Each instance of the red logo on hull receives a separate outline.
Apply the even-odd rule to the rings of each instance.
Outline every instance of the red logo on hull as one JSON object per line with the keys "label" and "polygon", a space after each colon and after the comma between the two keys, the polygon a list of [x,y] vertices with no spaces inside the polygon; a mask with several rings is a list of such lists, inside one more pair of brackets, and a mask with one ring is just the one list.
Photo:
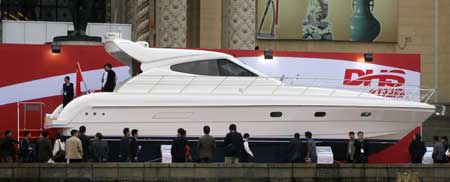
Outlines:
{"label": "red logo on hull", "polygon": [[381,70],[379,74],[375,74],[373,70],[369,69],[364,71],[359,69],[346,69],[345,76],[343,84],[347,86],[362,86],[371,87],[373,83],[378,83],[378,88],[373,88],[368,92],[379,96],[390,97],[401,98],[405,96],[405,91],[402,87],[405,83],[405,79],[402,75],[407,74],[402,70]]}
{"label": "red logo on hull", "polygon": [[[379,74],[374,74],[374,70],[366,70],[366,71],[358,69],[347,69],[345,73],[344,84],[343,82],[344,85],[355,86],[371,86],[372,82],[377,81],[378,81],[378,86],[381,87],[400,87],[404,85],[405,83],[405,78],[398,75],[403,75],[406,73],[402,70],[381,70]],[[356,79],[352,79],[355,74],[357,77]]]}

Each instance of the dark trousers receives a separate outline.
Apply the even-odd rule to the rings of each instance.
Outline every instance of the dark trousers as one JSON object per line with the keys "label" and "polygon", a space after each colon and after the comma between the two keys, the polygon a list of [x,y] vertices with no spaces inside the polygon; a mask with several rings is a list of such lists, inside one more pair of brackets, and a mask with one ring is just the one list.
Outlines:
{"label": "dark trousers", "polygon": [[413,157],[412,159],[411,157],[411,162],[415,164],[421,164],[422,162],[422,157]]}
{"label": "dark trousers", "polygon": [[199,162],[204,163],[209,163],[210,162],[210,158],[206,157],[202,158],[200,158]]}
{"label": "dark trousers", "polygon": [[355,157],[355,158],[354,162],[357,163],[368,163],[368,157],[364,154],[359,155],[361,156]]}
{"label": "dark trousers", "polygon": [[70,96],[64,96],[63,99],[63,107],[64,107],[70,102],[73,100],[73,96],[69,97]]}
{"label": "dark trousers", "polygon": [[94,1],[90,0],[72,0],[72,9],[71,7],[73,22],[75,31],[81,31],[85,32],[86,30],[87,25],[91,15],[92,10],[93,12]]}
{"label": "dark trousers", "polygon": [[352,156],[349,154],[347,154],[346,161],[347,159],[347,163],[353,163],[354,161],[354,156],[352,160]]}
{"label": "dark trousers", "polygon": [[244,163],[250,163],[255,162],[255,159],[251,156],[248,154],[243,154],[241,157],[240,161]]}
{"label": "dark trousers", "polygon": [[84,160],[81,159],[69,159],[69,163],[80,163]]}
{"label": "dark trousers", "polygon": [[9,162],[15,162],[15,157],[12,155],[3,155],[2,158],[3,158],[3,162],[11,163]]}
{"label": "dark trousers", "polygon": [[113,84],[106,83],[104,88],[103,86],[101,90],[103,92],[113,92],[115,88],[115,85]]}

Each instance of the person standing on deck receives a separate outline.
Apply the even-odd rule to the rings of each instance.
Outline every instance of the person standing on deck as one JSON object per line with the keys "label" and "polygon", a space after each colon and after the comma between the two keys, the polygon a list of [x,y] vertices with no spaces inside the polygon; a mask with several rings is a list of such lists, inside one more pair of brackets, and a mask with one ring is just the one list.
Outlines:
{"label": "person standing on deck", "polygon": [[115,88],[116,84],[116,80],[117,80],[115,72],[112,69],[112,65],[108,63],[104,65],[105,72],[103,73],[102,80],[102,92],[113,92]]}
{"label": "person standing on deck", "polygon": [[64,82],[62,90],[63,98],[63,107],[65,107],[68,103],[72,101],[74,97],[74,88],[73,83],[70,82],[70,78],[71,77],[67,76],[64,78]]}

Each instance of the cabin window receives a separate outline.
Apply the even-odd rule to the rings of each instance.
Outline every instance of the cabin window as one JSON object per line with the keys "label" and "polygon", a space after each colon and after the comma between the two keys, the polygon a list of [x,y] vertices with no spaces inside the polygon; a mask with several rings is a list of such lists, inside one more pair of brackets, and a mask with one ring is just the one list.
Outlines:
{"label": "cabin window", "polygon": [[218,66],[217,65],[217,61],[215,60],[206,60],[204,61],[199,61],[183,63],[171,66],[171,70],[184,73],[199,75],[214,76],[219,76]]}
{"label": "cabin window", "polygon": [[370,117],[372,113],[370,112],[362,112],[361,115],[361,117]]}
{"label": "cabin window", "polygon": [[232,76],[249,77],[253,77],[257,76],[257,75],[251,72],[232,62],[227,60],[218,60],[218,61],[220,76]]}
{"label": "cabin window", "polygon": [[281,117],[282,116],[282,112],[271,112],[270,115],[272,117]]}
{"label": "cabin window", "polygon": [[178,64],[176,65],[172,65],[170,69],[174,71],[185,73],[198,75],[213,76],[239,76],[243,77],[252,76],[257,76],[257,75],[228,60],[220,59],[222,60],[208,60],[191,62]]}
{"label": "cabin window", "polygon": [[325,117],[326,116],[326,112],[317,112],[313,115],[316,117]]}

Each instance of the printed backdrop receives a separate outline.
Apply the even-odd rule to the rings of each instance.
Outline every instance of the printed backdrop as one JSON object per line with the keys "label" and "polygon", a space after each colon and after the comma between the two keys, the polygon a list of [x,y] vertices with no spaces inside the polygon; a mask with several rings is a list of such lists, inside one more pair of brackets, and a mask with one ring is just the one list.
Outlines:
{"label": "printed backdrop", "polygon": [[398,0],[257,0],[257,39],[291,39],[314,40],[362,41],[367,42],[375,41],[378,42],[397,42],[398,14]]}
{"label": "printed backdrop", "polygon": [[[76,81],[75,74],[78,61],[83,72],[83,76],[88,90],[99,90],[101,86],[100,82],[104,63],[111,63],[118,76],[119,83],[129,77],[129,68],[123,65],[107,54],[101,46],[61,46],[62,54],[52,54],[50,45],[26,45],[0,44],[0,59],[2,64],[0,72],[0,130],[11,129],[17,134],[17,124],[19,119],[19,127],[30,129],[40,127],[41,113],[37,113],[35,107],[26,107],[19,103],[19,109],[17,102],[36,102],[43,103],[43,113],[50,113],[62,102],[61,91],[64,76],[71,76],[72,83]],[[417,90],[420,86],[420,55],[410,54],[374,54],[374,61],[370,63],[364,63],[363,53],[315,53],[275,51],[273,60],[265,60],[261,51],[215,50],[221,52],[228,53],[237,57],[246,64],[258,70],[271,77],[278,77],[288,84],[308,86],[314,86],[350,89],[390,97],[398,97],[402,99],[419,100]],[[26,109],[34,112],[22,112]],[[81,90],[86,91],[84,85]]]}

